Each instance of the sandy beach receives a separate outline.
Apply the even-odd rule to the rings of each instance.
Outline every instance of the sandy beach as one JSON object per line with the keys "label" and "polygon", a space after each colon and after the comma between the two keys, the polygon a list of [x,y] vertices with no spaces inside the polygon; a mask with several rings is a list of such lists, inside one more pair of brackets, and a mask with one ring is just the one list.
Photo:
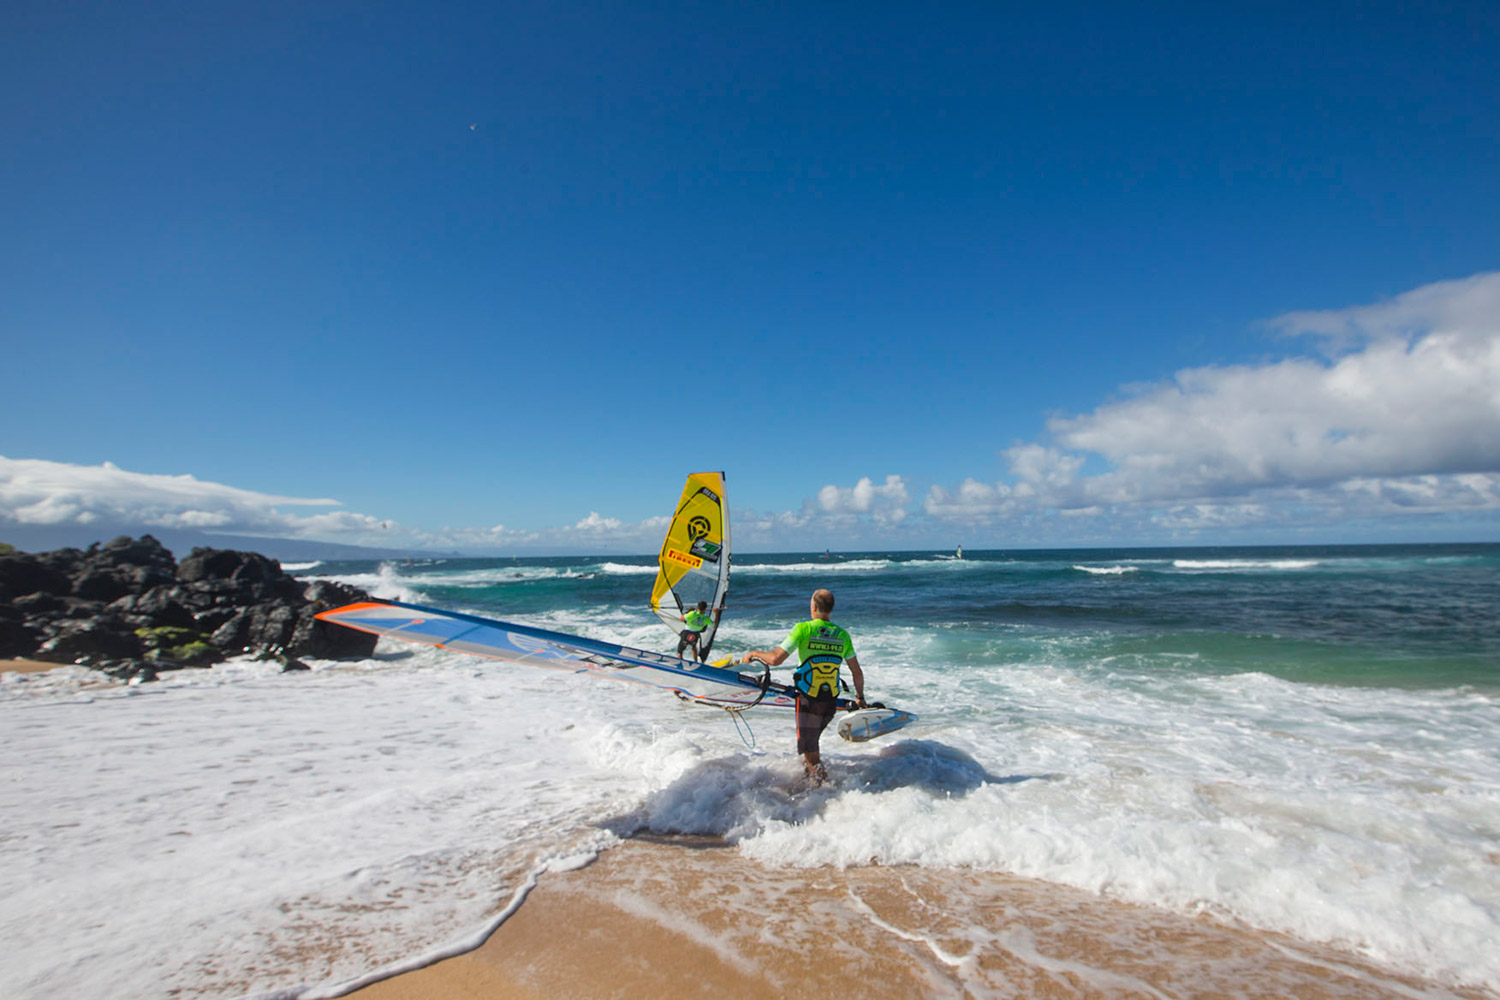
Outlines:
{"label": "sandy beach", "polygon": [[66,665],[55,663],[24,659],[0,659],[0,672],[34,673],[47,671]]}
{"label": "sandy beach", "polygon": [[608,851],[580,870],[543,875],[520,909],[478,949],[365,987],[350,995],[365,1000],[465,1000],[557,997],[690,997],[713,995],[760,998],[854,995],[863,997],[1208,998],[1224,997],[1383,998],[1491,996],[1392,973],[1347,952],[1224,923],[1206,915],[1195,918],[1106,900],[1087,892],[1002,874],[907,867],[768,869],[713,841],[631,841]]}

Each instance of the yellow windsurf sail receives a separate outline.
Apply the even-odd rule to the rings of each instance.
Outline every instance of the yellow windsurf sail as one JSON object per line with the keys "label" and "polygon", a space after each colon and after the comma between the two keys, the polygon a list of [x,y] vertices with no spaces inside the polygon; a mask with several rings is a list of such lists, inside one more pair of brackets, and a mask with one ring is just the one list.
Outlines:
{"label": "yellow windsurf sail", "polygon": [[694,473],[688,477],[680,500],[671,519],[659,557],[659,568],[650,599],[650,607],[675,634],[685,629],[684,615],[696,609],[699,602],[706,602],[712,622],[702,633],[698,641],[699,655],[706,659],[719,623],[729,582],[730,558],[729,523],[722,472]]}

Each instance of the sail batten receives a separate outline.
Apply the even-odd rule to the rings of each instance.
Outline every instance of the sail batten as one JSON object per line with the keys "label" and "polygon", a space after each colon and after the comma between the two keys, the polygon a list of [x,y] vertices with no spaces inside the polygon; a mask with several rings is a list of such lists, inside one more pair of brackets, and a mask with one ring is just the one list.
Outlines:
{"label": "sail batten", "polygon": [[699,642],[700,656],[706,658],[715,637],[728,588],[730,565],[730,540],[728,512],[722,472],[704,472],[689,475],[668,527],[658,560],[658,571],[650,598],[650,608],[675,635],[684,628],[684,615],[701,601],[707,604],[713,623],[702,632]]}

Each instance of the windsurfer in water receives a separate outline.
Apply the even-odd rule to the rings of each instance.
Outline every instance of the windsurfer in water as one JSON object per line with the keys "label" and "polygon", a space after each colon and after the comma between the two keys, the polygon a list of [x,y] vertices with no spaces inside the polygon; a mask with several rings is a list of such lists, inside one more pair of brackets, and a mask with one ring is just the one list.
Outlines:
{"label": "windsurfer in water", "polygon": [[685,649],[689,646],[693,647],[694,658],[701,662],[705,657],[707,651],[700,646],[702,632],[713,623],[713,619],[707,614],[708,606],[707,601],[699,601],[695,609],[690,609],[681,617],[686,627],[681,633],[676,656],[681,657]]}
{"label": "windsurfer in water", "polygon": [[826,779],[826,770],[821,761],[819,746],[821,735],[835,715],[840,687],[840,665],[847,663],[853,681],[858,707],[865,708],[863,675],[849,632],[829,620],[834,604],[834,594],[825,588],[812,593],[809,609],[812,618],[795,626],[777,649],[748,651],[741,659],[741,664],[756,661],[771,667],[780,666],[794,651],[798,656],[798,666],[794,674],[796,690],[797,753],[801,754],[807,774],[816,786]]}

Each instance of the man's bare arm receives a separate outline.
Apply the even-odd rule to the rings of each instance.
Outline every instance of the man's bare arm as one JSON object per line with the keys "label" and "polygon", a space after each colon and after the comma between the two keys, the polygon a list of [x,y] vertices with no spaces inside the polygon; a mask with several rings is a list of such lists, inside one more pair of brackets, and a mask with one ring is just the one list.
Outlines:
{"label": "man's bare arm", "polygon": [[858,661],[857,657],[850,657],[846,662],[849,668],[856,695],[856,699],[860,704],[864,704],[864,676]]}
{"label": "man's bare arm", "polygon": [[745,653],[740,662],[745,663],[756,661],[772,667],[778,666],[786,660],[789,654],[786,650],[779,647],[773,650],[756,650]]}

